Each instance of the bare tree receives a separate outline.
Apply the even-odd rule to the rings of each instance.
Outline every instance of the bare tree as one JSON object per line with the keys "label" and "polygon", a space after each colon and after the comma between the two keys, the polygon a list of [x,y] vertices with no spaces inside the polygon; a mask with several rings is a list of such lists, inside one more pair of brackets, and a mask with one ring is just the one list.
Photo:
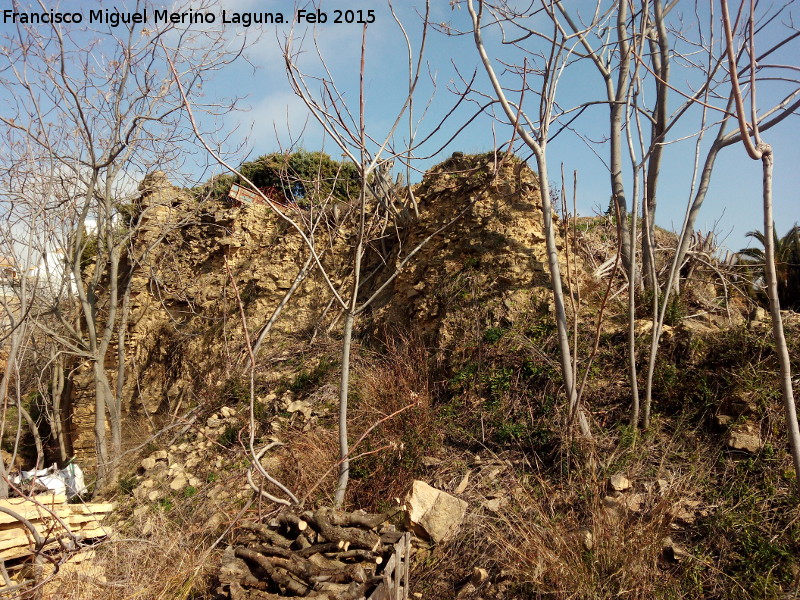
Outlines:
{"label": "bare tree", "polygon": [[[641,201],[641,251],[644,275],[652,305],[653,333],[650,342],[641,414],[646,428],[650,424],[654,373],[663,326],[671,294],[678,293],[680,270],[688,251],[697,216],[706,196],[719,152],[740,139],[740,133],[727,130],[733,105],[724,71],[725,58],[720,51],[713,5],[706,21],[701,20],[699,7],[694,7],[698,22],[688,27],[681,18],[670,18],[679,8],[678,3],[658,0],[636,3],[599,0],[584,10],[556,0],[541,0],[518,9],[508,2],[466,1],[472,17],[473,33],[478,40],[481,28],[496,26],[505,47],[499,75],[490,74],[494,96],[501,102],[505,120],[531,149],[539,167],[543,188],[548,184],[542,166],[547,141],[568,129],[586,141],[589,137],[577,118],[594,106],[607,105],[611,119],[608,137],[608,161],[612,200],[622,212],[626,177],[632,177],[633,226],[627,236],[621,223],[617,222],[629,281],[628,332],[629,374],[632,402],[632,425],[637,426],[640,417],[634,329],[638,205]],[[693,118],[695,162],[686,214],[676,250],[669,260],[667,282],[659,281],[655,258],[655,218],[665,153],[670,146],[688,138],[676,134],[679,125],[685,128]],[[558,78],[576,70],[578,63],[589,61],[603,78],[604,88],[598,88],[597,96],[566,108],[554,93]],[[796,86],[774,101],[773,106],[758,117],[762,130],[780,123],[798,107]],[[787,4],[762,9],[752,34],[774,35],[777,20],[787,9]],[[758,62],[758,78],[788,81],[789,67]],[[796,38],[796,32],[771,38],[769,48],[758,57],[761,61]],[[674,84],[675,60],[679,61],[682,77],[692,80],[692,86]],[[630,157],[630,172],[623,171],[621,155],[626,140]],[[487,70],[493,66],[483,49],[481,57]],[[534,119],[527,116],[530,104],[539,109]],[[563,354],[568,349],[566,335],[560,337]],[[717,129],[710,145],[706,142],[706,133]],[[536,16],[537,28],[525,25]],[[521,125],[536,135],[522,135]],[[677,106],[669,111],[669,98]],[[727,104],[715,107],[718,98]]]}
{"label": "bare tree", "polygon": [[[375,302],[426,243],[458,220],[472,204],[468,202],[462,211],[412,248],[403,248],[402,225],[419,212],[410,185],[404,187],[392,181],[392,167],[397,163],[410,172],[422,144],[429,143],[451,111],[425,135],[420,134],[412,110],[423,69],[430,3],[426,1],[419,42],[415,46],[391,2],[387,2],[400,42],[408,57],[407,87],[388,128],[381,135],[368,124],[366,112],[368,68],[368,23],[363,23],[361,35],[357,104],[350,103],[340,89],[316,38],[317,31],[310,32],[316,56],[317,75],[303,71],[300,61],[306,34],[295,24],[287,35],[282,48],[291,87],[323,130],[326,140],[332,140],[347,162],[355,168],[359,186],[332,208],[335,215],[334,229],[345,236],[350,246],[349,258],[340,266],[323,264],[324,251],[313,232],[320,223],[309,215],[290,211],[276,203],[222,157],[198,131],[201,143],[222,165],[239,176],[283,219],[299,234],[310,255],[294,283],[299,282],[311,266],[320,274],[332,296],[331,303],[344,315],[339,393],[339,476],[335,494],[336,507],[343,505],[349,477],[348,407],[350,367],[353,334],[358,317]],[[293,285],[268,322],[255,344],[257,350],[277,313],[294,290]],[[398,129],[405,120],[408,124],[408,138],[402,139]],[[365,294],[366,282],[372,282],[369,294]],[[256,457],[253,466],[259,467]]]}
{"label": "bare tree", "polygon": [[[442,125],[442,121],[428,127],[430,134],[420,135],[412,113],[423,68],[429,24],[430,2],[426,0],[422,14],[422,22],[418,45],[413,44],[391,1],[386,3],[396,25],[398,35],[407,55],[407,85],[388,128],[381,134],[367,124],[366,106],[367,98],[368,24],[363,25],[360,45],[359,92],[357,104],[350,104],[339,89],[325,57],[314,39],[320,76],[301,71],[302,40],[292,30],[284,45],[284,56],[291,86],[313,117],[357,170],[360,187],[352,202],[351,219],[344,227],[353,231],[348,282],[339,288],[331,288],[333,296],[344,315],[339,393],[339,475],[334,501],[337,508],[343,505],[349,477],[350,453],[348,434],[348,411],[350,364],[353,332],[357,320],[389,286],[425,244],[457,221],[472,205],[471,199],[459,213],[412,248],[403,248],[400,230],[408,217],[419,214],[410,184],[405,188],[391,185],[391,170],[395,162],[405,165],[408,173],[419,155],[420,149]],[[371,293],[364,295],[364,284],[377,275],[378,270],[364,271],[371,254],[381,273],[379,283]],[[393,237],[393,264],[388,264],[384,241],[388,235]],[[398,132],[404,119],[409,123],[408,137],[403,140]],[[456,105],[465,99],[463,94]]]}
{"label": "bare tree", "polygon": [[[179,146],[184,138],[182,102],[160,49],[168,46],[173,62],[186,71],[187,91],[194,95],[204,75],[222,66],[232,58],[220,31],[197,31],[168,22],[148,30],[131,23],[94,31],[58,24],[36,26],[17,23],[16,28],[4,41],[3,53],[6,64],[0,83],[5,90],[6,108],[0,122],[10,138],[23,141],[34,149],[35,162],[30,166],[40,174],[26,191],[32,211],[41,209],[51,224],[43,229],[53,236],[45,242],[50,253],[60,248],[65,256],[60,275],[63,293],[49,310],[59,321],[59,328],[45,327],[46,331],[65,350],[86,364],[94,384],[98,488],[114,480],[122,445],[122,400],[109,377],[107,359],[120,324],[119,311],[131,273],[121,273],[121,261],[142,216],[126,213],[136,192],[136,180],[143,171],[180,165]],[[78,313],[69,312],[64,297],[73,298]],[[149,2],[137,2],[137,10],[150,10]],[[111,451],[107,439],[107,422],[110,427]],[[14,161],[13,151],[3,158]]]}
{"label": "bare tree", "polygon": [[[730,121],[734,117],[736,102],[734,79],[750,66],[719,77],[720,71],[728,60],[726,46],[721,51],[716,43],[718,33],[716,27],[717,19],[712,7],[708,16],[707,33],[693,43],[706,57],[705,63],[695,62],[693,66],[701,77],[702,84],[694,91],[682,91],[670,83],[670,88],[684,99],[667,126],[668,132],[682,115],[694,108],[700,107],[702,111],[702,128],[695,147],[695,167],[684,221],[678,236],[677,248],[669,263],[666,281],[663,286],[657,285],[653,299],[653,329],[649,352],[643,404],[643,426],[650,427],[653,380],[664,323],[672,294],[677,292],[680,270],[686,258],[694,231],[695,223],[707,195],[720,151],[743,140],[740,129],[730,129]],[[759,34],[769,39],[769,47],[757,57],[762,62],[756,74],[751,75],[751,88],[759,81],[782,81],[788,89],[772,96],[770,108],[758,112],[754,104],[751,118],[753,125],[763,132],[782,123],[800,108],[800,82],[790,76],[794,67],[769,63],[765,59],[797,38],[797,33],[792,30],[782,32],[769,29],[786,9],[788,4],[765,8],[760,15],[755,10],[751,14],[755,24],[751,32],[754,37]],[[717,129],[701,163],[701,146],[702,134],[709,129]],[[711,102],[716,98],[723,100],[724,104],[716,106]],[[742,59],[744,52],[733,53],[737,61]]]}
{"label": "bare tree", "polygon": [[[7,497],[9,489],[6,475],[15,462],[20,450],[20,441],[24,422],[34,439],[37,455],[35,468],[40,468],[44,458],[42,439],[39,433],[38,425],[32,418],[23,401],[28,389],[25,373],[32,371],[27,364],[33,352],[34,316],[39,310],[41,291],[39,273],[31,267],[37,257],[36,232],[43,219],[41,212],[29,214],[17,210],[19,197],[14,191],[15,185],[22,185],[25,172],[18,163],[6,166],[0,173],[0,180],[7,191],[0,202],[4,225],[0,240],[0,254],[4,255],[6,264],[0,277],[0,335],[5,347],[5,364],[0,379],[0,403],[2,414],[0,425],[0,440],[7,428],[15,432],[15,443],[8,466],[0,462],[0,497]],[[17,411],[17,423],[12,423],[8,417],[8,410],[13,407]],[[23,142],[17,146],[21,151],[29,148]],[[20,163],[30,156],[23,154]]]}
{"label": "bare tree", "polygon": [[[569,62],[576,45],[580,43],[581,34],[568,34],[556,23],[543,51],[539,53],[524,48],[519,41],[511,43],[522,51],[524,58],[510,70],[520,76],[511,89],[520,90],[518,100],[508,100],[509,88],[502,84],[484,44],[482,31],[487,25],[514,24],[518,15],[504,3],[498,6],[479,0],[467,0],[475,46],[491,83],[493,95],[515,132],[532,152],[536,161],[543,208],[543,223],[555,310],[562,373],[569,403],[570,420],[577,418],[582,435],[591,438],[589,423],[578,401],[577,377],[573,365],[563,288],[553,217],[546,149],[551,136],[551,126],[556,122],[558,109],[556,98],[559,81]],[[538,109],[535,117],[529,116],[522,106],[525,93],[535,96],[534,106]],[[545,7],[551,17],[555,17],[552,4]]]}
{"label": "bare tree", "polygon": [[[749,157],[762,162],[763,178],[762,196],[763,202],[765,273],[773,333],[780,367],[780,384],[790,448],[796,474],[800,474],[800,431],[793,391],[791,364],[782,321],[775,261],[775,241],[773,211],[773,181],[774,153],[772,147],[761,138],[757,101],[757,60],[755,36],[755,3],[751,0],[748,14],[743,24],[746,53],[749,63],[746,68],[750,77],[749,99],[750,103],[749,123],[738,73],[738,63],[734,47],[733,28],[730,17],[727,0],[720,0],[726,53],[731,81],[731,90],[740,138]],[[744,0],[740,6],[740,14],[747,4]],[[796,482],[800,491],[800,476]]]}

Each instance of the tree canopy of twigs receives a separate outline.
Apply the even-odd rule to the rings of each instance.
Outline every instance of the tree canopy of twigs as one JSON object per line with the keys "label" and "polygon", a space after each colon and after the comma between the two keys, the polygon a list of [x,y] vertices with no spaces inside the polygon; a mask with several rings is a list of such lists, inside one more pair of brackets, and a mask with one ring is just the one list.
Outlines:
{"label": "tree canopy of twigs", "polygon": [[[122,443],[122,399],[109,378],[106,361],[117,331],[135,261],[128,247],[144,215],[130,208],[141,174],[154,170],[179,170],[191,131],[186,126],[182,100],[162,53],[164,47],[182,72],[188,93],[195,97],[204,79],[239,55],[219,30],[184,28],[168,22],[147,30],[131,23],[90,29],[74,24],[31,25],[18,22],[2,41],[3,66],[0,76],[4,105],[0,121],[2,150],[5,160],[3,187],[8,193],[4,216],[13,231],[22,236],[28,223],[36,232],[25,241],[30,251],[24,262],[25,269],[40,263],[49,267],[40,276],[50,289],[37,315],[50,315],[51,319],[35,318],[34,325],[56,344],[58,356],[68,356],[92,374],[95,398],[95,432],[98,462],[98,488],[115,480]],[[138,10],[151,10],[149,2],[136,2]],[[106,414],[111,432],[111,450],[106,436]],[[124,377],[124,354],[119,366],[118,379]]]}

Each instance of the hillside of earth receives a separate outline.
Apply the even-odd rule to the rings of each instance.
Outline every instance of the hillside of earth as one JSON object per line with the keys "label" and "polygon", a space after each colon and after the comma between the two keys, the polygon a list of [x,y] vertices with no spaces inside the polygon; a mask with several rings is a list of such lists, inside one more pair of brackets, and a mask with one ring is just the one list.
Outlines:
{"label": "hillside of earth", "polygon": [[[37,594],[53,600],[132,598],[261,600],[290,597],[353,598],[373,580],[363,560],[376,569],[376,551],[353,541],[352,554],[331,531],[354,541],[411,532],[407,597],[431,599],[760,599],[800,597],[800,514],[795,472],[788,452],[770,321],[744,273],[717,256],[711,237],[698,233],[667,308],[653,379],[652,421],[646,430],[631,426],[627,283],[618,253],[616,221],[610,216],[553,216],[580,398],[592,437],[581,436],[565,394],[538,176],[514,156],[457,154],[433,168],[412,188],[387,178],[399,198],[412,193],[417,214],[398,204],[394,221],[372,222],[355,301],[366,305],[353,324],[349,389],[350,480],[341,513],[333,512],[340,456],[338,426],[345,312],[332,291],[344,296],[353,281],[352,253],[359,227],[341,188],[348,180],[339,172],[328,189],[289,193],[303,178],[269,181],[267,159],[246,165],[256,184],[277,194],[249,204],[228,199],[237,178],[222,178],[192,190],[178,188],[160,171],[146,176],[132,211],[142,217],[123,260],[127,289],[124,326],[105,362],[110,384],[120,392],[122,415],[122,452],[116,481],[94,491],[93,502],[115,503],[107,523],[114,533],[77,553],[91,553],[83,562],[64,561]],[[69,365],[64,424],[66,450],[91,476],[96,454],[92,363],[77,360]],[[635,360],[644,389],[656,298],[640,295],[634,318]],[[664,280],[678,241],[674,233],[657,230],[655,276]],[[800,369],[800,314],[783,311],[793,368]],[[47,464],[58,460],[52,427],[42,427]],[[24,458],[36,459],[35,442],[23,433]],[[426,493],[435,498],[422,517],[416,512]],[[4,451],[23,428],[4,431]],[[381,196],[376,193],[367,203],[377,216]],[[127,366],[118,387],[120,356]],[[330,579],[337,568],[350,578]],[[35,398],[27,408],[38,418]]]}

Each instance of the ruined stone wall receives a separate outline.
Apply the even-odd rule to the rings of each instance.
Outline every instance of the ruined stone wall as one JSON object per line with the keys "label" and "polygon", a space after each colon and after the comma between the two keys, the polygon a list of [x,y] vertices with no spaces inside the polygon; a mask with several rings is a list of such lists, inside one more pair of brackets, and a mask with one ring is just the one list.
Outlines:
{"label": "ruined stone wall", "polygon": [[[265,206],[234,207],[223,201],[199,202],[188,193],[170,184],[162,173],[154,173],[143,181],[138,209],[142,212],[141,224],[127,260],[134,262],[125,348],[127,369],[123,397],[127,426],[126,439],[134,443],[143,437],[142,425],[159,426],[159,416],[174,414],[204,401],[203,393],[220,385],[244,365],[245,336],[239,307],[229,272],[235,280],[247,317],[250,336],[254,339],[298,274],[308,254],[299,236]],[[265,354],[278,350],[285,337],[314,326],[329,296],[316,271],[312,271],[274,326]],[[90,369],[81,367],[73,378],[74,388],[70,427],[75,455],[85,464],[94,463],[94,393]],[[112,386],[116,385],[117,348],[113,347],[106,359]]]}
{"label": "ruined stone wall", "polygon": [[401,257],[455,218],[461,216],[424,246],[397,278],[381,313],[381,318],[399,326],[410,323],[427,334],[430,342],[446,347],[457,333],[466,327],[465,319],[473,319],[476,313],[468,308],[480,307],[485,320],[483,327],[513,321],[520,312],[528,311],[543,303],[546,311],[551,301],[538,178],[522,161],[510,156],[498,164],[494,153],[480,156],[455,156],[430,170],[415,191],[421,207],[420,219],[409,229],[400,253]]}
{"label": "ruined stone wall", "polygon": [[[124,437],[134,443],[142,439],[142,423],[159,424],[159,416],[174,414],[203,402],[209,390],[220,389],[227,377],[243,371],[245,339],[238,305],[228,271],[233,274],[247,315],[250,336],[253,340],[295,278],[308,254],[300,237],[266,206],[233,207],[223,202],[202,203],[169,183],[161,172],[147,176],[141,187],[142,224],[130,253],[136,263],[131,289],[126,345],[127,373],[123,397],[129,430]],[[489,323],[507,320],[550,297],[537,175],[512,156],[499,164],[491,153],[483,156],[455,156],[431,170],[414,190],[421,214],[388,237],[390,257],[383,271],[363,291],[370,295],[392,272],[408,251],[458,216],[457,220],[427,243],[386,290],[362,326],[413,325],[444,347],[470,317],[464,306],[480,306]],[[279,356],[282,345],[297,339],[319,324],[331,294],[318,271],[313,269],[275,325],[264,356]],[[77,377],[73,415],[73,446],[85,462],[93,461],[94,445],[92,428],[94,400],[90,377]],[[319,248],[327,248],[323,259],[339,281],[351,254],[347,233],[341,226],[337,229],[319,228],[316,240]],[[383,263],[373,254],[368,271]],[[116,356],[108,356],[109,370],[115,370]],[[329,312],[326,323],[337,313]]]}

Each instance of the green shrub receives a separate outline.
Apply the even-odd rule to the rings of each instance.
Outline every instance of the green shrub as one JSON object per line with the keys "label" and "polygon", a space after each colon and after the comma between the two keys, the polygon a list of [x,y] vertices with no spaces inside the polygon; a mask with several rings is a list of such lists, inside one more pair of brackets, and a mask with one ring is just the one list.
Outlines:
{"label": "green shrub", "polygon": [[487,329],[484,333],[484,341],[490,344],[494,344],[502,337],[505,332],[505,329],[498,327],[492,327]]}
{"label": "green shrub", "polygon": [[238,441],[238,436],[239,428],[233,425],[228,425],[218,439],[218,443],[223,446],[227,448],[231,447]]}
{"label": "green shrub", "polygon": [[117,486],[119,491],[122,495],[131,496],[138,483],[136,477],[132,476],[128,476],[119,479]]}

